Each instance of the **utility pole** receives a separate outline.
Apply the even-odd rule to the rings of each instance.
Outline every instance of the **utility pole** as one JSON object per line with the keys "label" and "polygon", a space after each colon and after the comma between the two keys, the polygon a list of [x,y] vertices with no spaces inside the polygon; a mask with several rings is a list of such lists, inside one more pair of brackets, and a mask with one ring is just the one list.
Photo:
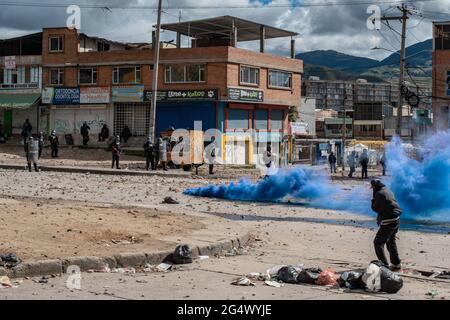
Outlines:
{"label": "utility pole", "polygon": [[149,136],[151,137],[151,141],[155,142],[156,138],[156,111],[158,80],[159,52],[160,54],[160,38],[161,20],[162,4],[162,0],[159,0],[158,5],[158,12],[156,29],[155,36],[155,42],[153,46],[154,52],[153,71],[152,90],[151,109],[149,123],[150,123],[149,128]]}
{"label": "utility pole", "polygon": [[342,132],[343,133],[342,138],[342,175],[344,174],[345,168],[345,148],[347,131],[346,124],[346,115],[347,117],[346,110],[347,90],[344,82],[344,91],[343,102],[344,114],[344,118]]}
{"label": "utility pole", "polygon": [[381,20],[383,21],[396,20],[400,20],[402,23],[401,46],[400,53],[400,64],[399,87],[399,96],[397,110],[397,122],[396,133],[401,137],[402,117],[403,115],[402,108],[404,100],[402,95],[400,91],[404,83],[405,57],[406,33],[406,27],[408,16],[411,13],[404,3],[401,7],[396,7],[402,12],[402,16],[392,17],[382,17]]}

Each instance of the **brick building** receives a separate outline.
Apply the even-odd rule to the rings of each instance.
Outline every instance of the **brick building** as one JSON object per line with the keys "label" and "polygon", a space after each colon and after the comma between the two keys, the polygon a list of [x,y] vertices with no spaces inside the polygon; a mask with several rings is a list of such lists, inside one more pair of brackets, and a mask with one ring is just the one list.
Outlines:
{"label": "brick building", "polygon": [[[257,135],[262,142],[271,141],[281,150],[287,150],[283,137],[288,133],[288,110],[290,106],[300,106],[301,74],[303,70],[302,61],[294,59],[294,41],[291,39],[291,57],[281,57],[265,53],[265,39],[281,37],[294,37],[295,33],[228,16],[218,18],[165,25],[161,28],[175,33],[177,41],[176,47],[163,46],[160,52],[156,126],[157,134],[169,128],[194,129],[194,121],[201,121],[203,130],[218,129],[223,133],[222,142],[224,158],[230,163],[237,164],[255,163],[259,145],[255,141]],[[45,28],[43,32],[42,60],[44,84],[42,102],[48,105],[48,112],[42,116],[49,127],[60,133],[71,134],[79,141],[79,128],[85,120],[90,126],[93,137],[99,132],[102,125],[106,123],[114,134],[119,134],[126,124],[134,135],[130,142],[138,144],[148,135],[154,51],[151,46],[124,44],[87,36],[65,28]],[[236,42],[260,40],[260,52],[236,48]],[[193,38],[191,47],[182,49],[179,45],[182,36]],[[251,134],[246,130],[254,130]]]}
{"label": "brick building", "polygon": [[450,57],[450,22],[433,22],[433,42],[432,65],[432,94],[433,98],[432,102],[433,106],[433,125],[436,130],[445,130],[450,128]]}

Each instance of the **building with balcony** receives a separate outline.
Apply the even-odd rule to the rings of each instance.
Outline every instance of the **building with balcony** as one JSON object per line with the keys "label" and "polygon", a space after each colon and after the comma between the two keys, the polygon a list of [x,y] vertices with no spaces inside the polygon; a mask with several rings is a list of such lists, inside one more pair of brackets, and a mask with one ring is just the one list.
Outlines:
{"label": "building with balcony", "polygon": [[36,133],[40,126],[39,119],[39,105],[41,96],[42,80],[42,33],[36,33],[25,36],[4,40],[0,40],[0,124],[2,124],[4,133],[8,137],[12,135],[20,135],[25,119],[29,119],[33,127],[33,131]]}
{"label": "building with balcony", "polygon": [[448,130],[450,127],[450,50],[450,22],[433,22],[433,41],[432,64],[432,89],[433,123],[434,130]]}
{"label": "building with balcony", "polygon": [[[269,142],[278,154],[286,154],[288,129],[288,108],[300,106],[302,61],[295,58],[295,33],[231,16],[162,25],[166,33],[173,33],[175,41],[161,46],[158,79],[158,90],[156,108],[156,135],[170,128],[192,130],[201,121],[201,130],[218,129],[221,133],[220,145],[223,149],[223,158],[230,164],[253,164]],[[120,134],[125,125],[129,127],[133,136],[130,140],[130,145],[141,146],[149,132],[154,61],[154,50],[151,44],[120,43],[83,34],[74,29],[60,28],[44,28],[41,37],[40,61],[42,68],[42,108],[40,126],[48,131],[55,129],[59,135],[71,134],[76,144],[81,140],[80,127],[86,121],[91,128],[92,142],[94,142],[103,125],[107,124],[113,134]],[[266,53],[266,40],[281,37],[290,37],[291,52],[287,58]],[[238,48],[237,43],[248,41],[259,41],[259,52]],[[191,40],[189,47],[180,47],[184,36]]]}

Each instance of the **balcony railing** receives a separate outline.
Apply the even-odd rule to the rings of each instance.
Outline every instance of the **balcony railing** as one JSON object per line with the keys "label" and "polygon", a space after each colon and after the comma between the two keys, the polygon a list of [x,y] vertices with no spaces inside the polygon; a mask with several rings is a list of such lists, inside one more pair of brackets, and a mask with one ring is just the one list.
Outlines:
{"label": "balcony railing", "polygon": [[35,89],[39,88],[39,84],[37,83],[29,83],[27,84],[0,84],[0,89]]}

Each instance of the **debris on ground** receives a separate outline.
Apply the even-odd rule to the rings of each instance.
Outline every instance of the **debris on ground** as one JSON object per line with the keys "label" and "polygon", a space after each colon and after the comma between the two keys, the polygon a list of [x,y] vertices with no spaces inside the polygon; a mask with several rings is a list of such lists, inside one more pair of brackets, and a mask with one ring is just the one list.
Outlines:
{"label": "debris on ground", "polygon": [[268,274],[262,273],[253,272],[248,274],[247,273],[246,277],[252,280],[263,281],[270,280],[270,276]]}
{"label": "debris on ground", "polygon": [[351,290],[360,289],[364,289],[364,284],[362,281],[362,274],[361,272],[353,271],[347,271],[342,273],[338,281],[341,287],[343,287],[347,288]]}
{"label": "debris on ground", "polygon": [[22,263],[22,261],[16,254],[12,253],[8,253],[8,254],[0,256],[0,266],[6,267],[7,268],[11,268],[15,267],[21,263]]}
{"label": "debris on ground", "polygon": [[234,247],[228,251],[224,254],[224,256],[229,257],[243,254],[243,251],[235,247]]}
{"label": "debris on ground", "polygon": [[322,269],[317,267],[318,268],[310,268],[304,269],[299,273],[298,278],[297,277],[299,283],[310,284],[316,284],[316,282],[319,276],[322,272],[323,271]]}
{"label": "debris on ground", "polygon": [[169,196],[167,197],[165,197],[162,203],[165,204],[179,204],[179,201],[178,201],[173,198]]}
{"label": "debris on ground", "polygon": [[158,265],[157,264],[156,268],[158,271],[163,272],[167,272],[172,268],[172,264],[162,263]]}
{"label": "debris on ground", "polygon": [[111,239],[112,244],[121,245],[133,244],[139,242],[138,239],[133,236],[131,236],[127,238],[129,239]]}
{"label": "debris on ground", "polygon": [[175,264],[185,264],[192,263],[193,260],[192,255],[192,251],[190,247],[191,246],[184,244],[186,245],[178,245],[175,250],[173,254],[172,259]]}
{"label": "debris on ground", "polygon": [[299,272],[301,272],[301,269],[296,268],[292,266],[286,266],[281,268],[280,268],[277,275],[278,280],[280,280],[285,283],[289,283],[294,284],[298,283],[298,280]]}
{"label": "debris on ground", "polygon": [[4,276],[0,276],[0,289],[12,288],[12,284],[9,278],[10,277]]}
{"label": "debris on ground", "polygon": [[443,271],[439,273],[436,277],[437,278],[442,279],[446,279],[450,280],[450,271]]}
{"label": "debris on ground", "polygon": [[245,286],[255,286],[256,284],[251,281],[251,280],[246,277],[239,277],[241,278],[234,279],[231,283],[232,285]]}
{"label": "debris on ground", "polygon": [[278,265],[266,270],[266,274],[267,274],[269,280],[271,279],[275,279],[277,277],[278,273],[281,268],[286,267],[286,265]]}
{"label": "debris on ground", "polygon": [[268,286],[279,288],[285,286],[283,285],[285,284],[274,281],[266,280],[264,283]]}
{"label": "debris on ground", "polygon": [[426,293],[426,295],[431,297],[433,300],[438,294],[437,290],[430,290],[430,291]]}
{"label": "debris on ground", "polygon": [[365,284],[366,289],[369,291],[377,292],[379,291],[389,293],[397,293],[403,286],[403,279],[396,273],[383,266],[381,262],[377,261],[373,261],[369,266],[366,271],[362,278],[362,280]]}
{"label": "debris on ground", "polygon": [[132,267],[128,267],[124,268],[117,268],[111,269],[110,273],[115,273],[130,274],[134,274],[136,273],[136,269]]}
{"label": "debris on ground", "polygon": [[198,256],[199,260],[205,260],[209,259],[209,256],[205,255],[203,256]]}
{"label": "debris on ground", "polygon": [[337,281],[339,277],[337,275],[333,270],[329,269],[327,269],[319,274],[319,275],[316,282],[318,285],[325,286],[335,286],[339,283]]}

